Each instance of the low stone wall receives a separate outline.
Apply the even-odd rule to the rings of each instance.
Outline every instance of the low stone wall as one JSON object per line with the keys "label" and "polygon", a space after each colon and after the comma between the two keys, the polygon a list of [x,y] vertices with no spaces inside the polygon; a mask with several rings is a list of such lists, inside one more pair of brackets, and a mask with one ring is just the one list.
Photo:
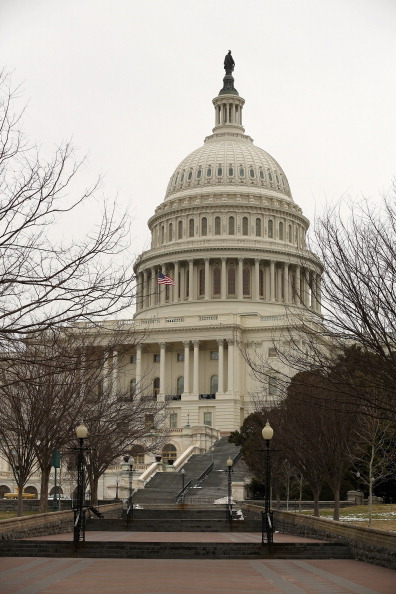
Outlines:
{"label": "low stone wall", "polygon": [[[72,532],[73,528],[73,519],[74,515],[72,510],[55,512],[12,518],[0,521],[0,539],[7,540],[26,538]],[[122,503],[104,505],[98,507],[99,511],[104,514],[106,518],[117,518],[121,517],[122,509]]]}
{"label": "low stone wall", "polygon": [[[313,517],[285,511],[273,510],[274,526],[275,530],[288,534],[337,542],[348,545],[356,559],[390,568],[396,569],[396,534],[390,532],[359,526],[355,526],[345,522],[339,522],[329,519]],[[249,516],[260,514],[263,508],[255,505],[245,504],[243,508]]]}

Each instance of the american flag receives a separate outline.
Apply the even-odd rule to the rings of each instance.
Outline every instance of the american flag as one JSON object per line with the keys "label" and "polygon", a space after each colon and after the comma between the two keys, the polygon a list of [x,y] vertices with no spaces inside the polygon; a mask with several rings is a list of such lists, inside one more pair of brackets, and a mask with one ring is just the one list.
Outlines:
{"label": "american flag", "polygon": [[171,285],[175,285],[175,281],[171,278],[165,275],[161,272],[159,272],[158,275],[158,284]]}

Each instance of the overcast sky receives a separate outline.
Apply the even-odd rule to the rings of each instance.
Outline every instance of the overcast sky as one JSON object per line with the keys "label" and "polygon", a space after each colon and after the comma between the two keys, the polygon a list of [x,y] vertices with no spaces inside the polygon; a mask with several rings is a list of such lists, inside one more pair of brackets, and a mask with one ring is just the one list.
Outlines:
{"label": "overcast sky", "polygon": [[89,155],[81,180],[88,183],[100,173],[105,180],[101,190],[129,207],[133,222],[133,257],[148,245],[149,235],[146,222],[164,197],[168,180],[181,159],[200,146],[214,126],[214,109],[211,102],[222,86],[224,56],[230,48],[236,63],[234,78],[239,94],[245,98],[244,127],[257,145],[270,153],[284,169],[296,201],[311,221],[327,202],[333,202],[345,195],[355,200],[388,192],[396,172],[396,0],[201,0],[197,3],[184,0],[0,0],[0,54],[4,68],[13,73],[14,84],[21,83],[29,106],[23,125],[45,153],[71,137],[79,155]]}

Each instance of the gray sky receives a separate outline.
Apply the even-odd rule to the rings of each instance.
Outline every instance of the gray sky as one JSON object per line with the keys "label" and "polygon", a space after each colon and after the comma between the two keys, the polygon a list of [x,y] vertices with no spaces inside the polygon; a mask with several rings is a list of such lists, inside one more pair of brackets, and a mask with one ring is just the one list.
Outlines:
{"label": "gray sky", "polygon": [[[200,146],[214,126],[214,110],[211,102],[222,86],[224,56],[230,48],[236,61],[235,86],[245,99],[244,126],[257,145],[272,154],[284,169],[296,201],[311,221],[327,202],[334,202],[346,194],[355,200],[388,192],[396,172],[396,0],[237,0],[189,2],[185,0],[0,0],[0,52],[3,66],[13,73],[13,82],[22,84],[29,107],[23,123],[25,130],[47,154],[62,141],[71,137],[79,155],[89,154],[81,179],[86,184],[101,173],[105,180],[101,190],[129,207],[133,220],[133,256],[148,246],[149,236],[146,222],[163,199],[168,180],[181,159]],[[84,228],[85,220],[74,223]]]}

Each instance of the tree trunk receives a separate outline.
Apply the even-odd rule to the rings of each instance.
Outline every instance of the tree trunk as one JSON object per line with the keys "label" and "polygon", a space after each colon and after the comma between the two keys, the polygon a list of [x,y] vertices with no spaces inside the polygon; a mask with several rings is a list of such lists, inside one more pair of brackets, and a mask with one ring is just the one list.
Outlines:
{"label": "tree trunk", "polygon": [[48,500],[49,494],[48,490],[51,467],[41,468],[41,479],[40,504],[39,509],[40,513],[46,513],[48,510]]}
{"label": "tree trunk", "polygon": [[25,485],[18,485],[18,489],[17,508],[17,517],[19,517],[23,515],[23,486]]}
{"label": "tree trunk", "polygon": [[91,493],[91,499],[92,505],[97,506],[98,504],[98,493],[99,475],[97,478],[95,475],[90,483]]}
{"label": "tree trunk", "polygon": [[334,507],[333,520],[339,521],[340,513],[340,486],[338,483],[337,486],[333,488],[334,500]]}

